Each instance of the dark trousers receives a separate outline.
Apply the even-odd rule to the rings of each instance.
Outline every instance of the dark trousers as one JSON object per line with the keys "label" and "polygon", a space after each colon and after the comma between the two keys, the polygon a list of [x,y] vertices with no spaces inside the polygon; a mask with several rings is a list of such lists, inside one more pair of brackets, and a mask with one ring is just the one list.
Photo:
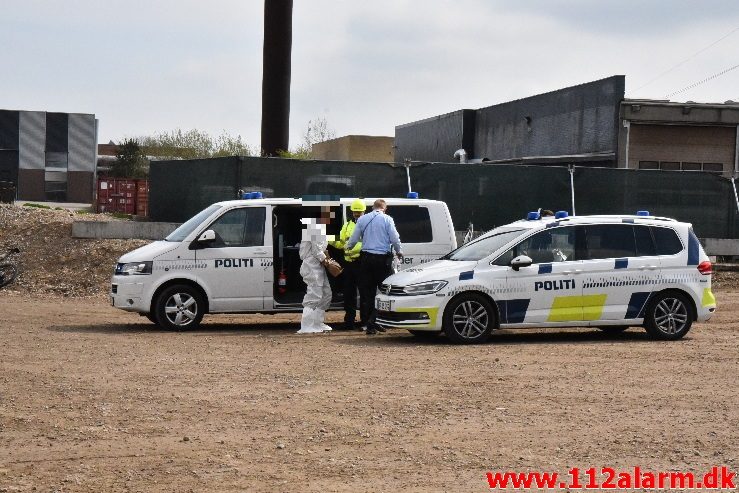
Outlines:
{"label": "dark trousers", "polygon": [[[345,313],[344,321],[351,324],[355,321],[357,306],[357,292],[360,275],[360,261],[357,259],[351,262],[343,262],[344,269],[342,274],[343,280],[344,305]],[[366,320],[362,318],[362,323]]]}
{"label": "dark trousers", "polygon": [[391,274],[392,262],[392,257],[387,254],[373,254],[366,252],[361,252],[360,261],[360,313],[361,319],[367,323],[368,329],[376,328],[374,321],[376,315],[374,307],[376,291],[382,282]]}

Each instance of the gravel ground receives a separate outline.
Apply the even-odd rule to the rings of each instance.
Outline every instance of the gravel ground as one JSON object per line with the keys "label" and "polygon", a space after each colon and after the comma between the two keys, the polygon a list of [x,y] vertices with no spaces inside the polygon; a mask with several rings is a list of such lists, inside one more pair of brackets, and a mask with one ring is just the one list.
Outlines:
{"label": "gravel ground", "polygon": [[0,375],[0,491],[486,491],[485,472],[505,469],[565,472],[574,467],[702,471],[715,464],[739,469],[739,410],[736,387],[739,365],[738,291],[718,292],[719,311],[711,322],[696,325],[683,341],[654,342],[638,327],[615,336],[585,329],[500,331],[489,345],[451,347],[443,339],[420,341],[401,330],[371,339],[360,333],[337,332],[318,336],[297,336],[297,316],[214,316],[195,332],[174,333],[158,330],[141,317],[111,308],[100,300],[57,297],[41,299],[7,293],[0,296],[2,323]]}

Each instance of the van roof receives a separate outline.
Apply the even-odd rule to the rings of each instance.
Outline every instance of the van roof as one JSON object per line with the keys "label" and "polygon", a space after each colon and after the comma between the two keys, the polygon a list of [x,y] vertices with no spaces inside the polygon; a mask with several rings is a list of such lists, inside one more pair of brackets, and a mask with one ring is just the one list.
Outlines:
{"label": "van roof", "polygon": [[[253,205],[313,205],[311,201],[305,201],[300,198],[263,198],[259,199],[241,199],[218,202],[215,204],[228,207],[231,206],[248,204]],[[388,197],[383,199],[390,205],[405,205],[422,204],[427,205],[433,203],[444,203],[438,200],[415,198],[417,199]],[[339,203],[343,205],[348,205],[357,198],[352,197],[343,197],[339,199]],[[378,198],[372,197],[361,198],[366,205],[370,206]],[[315,201],[316,206],[324,202]]]}

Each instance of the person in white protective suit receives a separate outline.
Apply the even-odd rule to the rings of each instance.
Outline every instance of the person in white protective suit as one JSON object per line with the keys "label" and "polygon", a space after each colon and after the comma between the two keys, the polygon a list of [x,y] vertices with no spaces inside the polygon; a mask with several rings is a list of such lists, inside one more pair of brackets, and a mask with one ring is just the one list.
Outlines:
{"label": "person in white protective suit", "polygon": [[306,226],[302,231],[302,237],[299,249],[299,255],[302,262],[300,269],[300,273],[307,286],[306,293],[303,300],[303,311],[301,321],[301,327],[297,334],[319,333],[331,331],[331,327],[324,323],[325,313],[329,307],[332,299],[332,292],[325,267],[325,263],[327,258],[326,251],[329,239],[326,230],[326,226],[330,221],[330,213],[328,208],[322,208],[321,217],[317,219],[313,218],[304,218],[300,221]]}

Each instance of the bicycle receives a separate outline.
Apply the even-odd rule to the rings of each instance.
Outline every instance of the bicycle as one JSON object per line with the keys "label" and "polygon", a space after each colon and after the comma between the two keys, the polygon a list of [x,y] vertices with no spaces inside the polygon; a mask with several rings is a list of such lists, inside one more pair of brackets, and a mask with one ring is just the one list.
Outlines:
{"label": "bicycle", "polygon": [[18,269],[15,264],[11,263],[8,259],[13,255],[19,253],[21,249],[15,248],[10,248],[0,259],[0,288],[4,287],[12,283],[16,278],[18,274]]}

